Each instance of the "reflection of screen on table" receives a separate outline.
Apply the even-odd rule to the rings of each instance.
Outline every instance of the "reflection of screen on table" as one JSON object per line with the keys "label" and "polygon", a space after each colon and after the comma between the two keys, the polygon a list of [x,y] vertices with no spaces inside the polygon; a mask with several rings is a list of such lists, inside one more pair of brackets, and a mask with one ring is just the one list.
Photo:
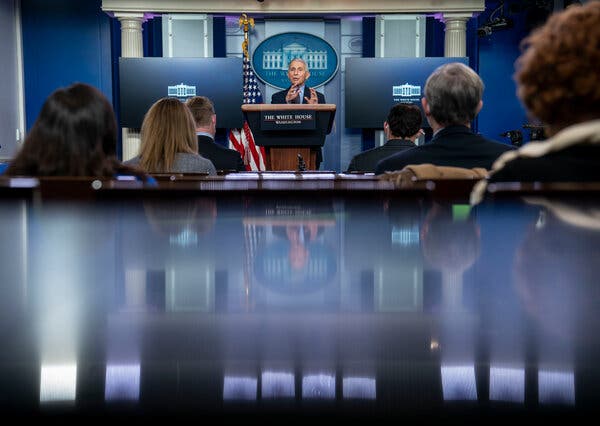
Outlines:
{"label": "reflection of screen on table", "polygon": [[[430,74],[439,66],[449,62],[461,62],[468,65],[468,58],[426,57],[428,58],[347,58],[345,65],[345,126],[351,128],[382,128],[391,107],[398,103],[405,103],[414,104],[421,107],[421,99],[424,95],[424,85]],[[428,124],[424,118],[423,126],[428,128]]]}
{"label": "reflection of screen on table", "polygon": [[238,128],[244,123],[241,111],[242,97],[242,58],[158,58],[119,58],[120,84],[120,126],[130,128],[140,128],[145,114],[154,102],[164,97],[175,97],[183,101],[195,95],[206,96],[212,100],[217,116],[217,127],[222,128]]}

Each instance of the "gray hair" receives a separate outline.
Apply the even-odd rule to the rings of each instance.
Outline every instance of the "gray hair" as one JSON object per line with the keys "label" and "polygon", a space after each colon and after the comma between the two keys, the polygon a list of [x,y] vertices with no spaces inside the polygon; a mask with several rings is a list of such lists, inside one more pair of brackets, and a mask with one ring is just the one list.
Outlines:
{"label": "gray hair", "polygon": [[300,57],[296,57],[291,59],[288,65],[288,70],[292,62],[297,61],[302,62],[306,71],[310,71],[309,70],[308,66],[305,60]]}
{"label": "gray hair", "polygon": [[477,114],[477,109],[482,97],[484,86],[483,82],[476,72],[469,67],[461,63],[456,62],[442,65],[435,70],[426,81],[424,92],[429,106],[431,115],[440,125],[445,126],[455,124],[466,124],[473,120]]}

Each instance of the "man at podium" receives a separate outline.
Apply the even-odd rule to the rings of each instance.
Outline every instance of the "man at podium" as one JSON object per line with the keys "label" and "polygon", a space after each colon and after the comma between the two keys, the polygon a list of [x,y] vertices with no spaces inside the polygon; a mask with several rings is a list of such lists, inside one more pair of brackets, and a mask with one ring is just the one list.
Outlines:
{"label": "man at podium", "polygon": [[322,104],[326,103],[324,95],[316,91],[305,84],[305,81],[311,76],[306,63],[302,58],[294,58],[290,63],[288,69],[288,77],[290,81],[290,87],[284,90],[274,93],[271,100],[271,104]]}
{"label": "man at podium", "polygon": [[[287,74],[290,81],[290,86],[286,89],[273,94],[271,100],[271,104],[322,104],[326,103],[324,95],[318,92],[305,84],[306,80],[311,76],[306,63],[302,58],[295,58],[290,61]],[[318,170],[322,161],[322,150],[318,148],[316,158],[316,169]]]}

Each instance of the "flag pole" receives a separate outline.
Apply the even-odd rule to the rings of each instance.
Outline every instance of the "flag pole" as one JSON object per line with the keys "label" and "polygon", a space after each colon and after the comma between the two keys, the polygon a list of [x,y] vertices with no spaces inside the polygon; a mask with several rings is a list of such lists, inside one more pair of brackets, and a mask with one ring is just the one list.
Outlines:
{"label": "flag pole", "polygon": [[[239,25],[243,29],[244,35],[244,39],[242,43],[242,49],[244,58],[249,61],[249,52],[248,48],[249,44],[249,30],[254,27],[254,18],[251,17],[249,18],[246,13],[242,13],[238,21]],[[251,154],[248,146],[245,146],[245,156],[244,154],[245,165],[248,165],[248,160]]]}
{"label": "flag pole", "polygon": [[[247,170],[260,171],[266,170],[266,153],[264,147],[256,145],[250,128],[245,118],[243,128],[239,129],[232,129],[229,136],[230,146],[238,151],[242,157]],[[254,19],[248,17],[246,13],[242,13],[238,21],[240,26],[244,32],[244,40],[242,44],[243,56],[243,104],[255,104],[263,102],[261,93],[258,82],[254,73],[250,62],[249,47],[249,31],[254,25]]]}
{"label": "flag pole", "polygon": [[[250,231],[247,224],[244,224],[245,259],[244,266],[245,307],[247,312],[251,310],[250,291],[250,272],[252,269],[251,263],[253,259],[254,250],[251,250],[251,242],[248,234]],[[249,44],[249,39],[248,34],[250,29],[254,27],[254,19],[248,17],[246,13],[242,13],[238,20],[239,26],[243,29],[244,37],[242,44],[243,57],[247,60],[249,60],[249,52],[248,48]],[[248,163],[248,159],[250,155],[247,145],[245,148],[244,162],[246,166]]]}
{"label": "flag pole", "polygon": [[249,59],[249,53],[248,49],[249,41],[248,36],[249,30],[253,28],[255,24],[254,23],[254,18],[248,17],[246,13],[242,13],[238,21],[240,26],[243,30],[244,34],[244,40],[242,46],[243,54],[245,58]]}

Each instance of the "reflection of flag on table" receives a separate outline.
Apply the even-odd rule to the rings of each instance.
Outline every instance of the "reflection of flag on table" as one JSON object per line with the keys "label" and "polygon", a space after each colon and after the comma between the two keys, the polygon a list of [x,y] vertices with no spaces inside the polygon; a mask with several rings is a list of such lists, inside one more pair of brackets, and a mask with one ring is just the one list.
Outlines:
{"label": "reflection of flag on table", "polygon": [[[231,129],[229,135],[229,142],[230,148],[236,149],[241,155],[247,170],[258,171],[262,171],[266,170],[265,161],[266,156],[264,147],[256,145],[250,127],[245,119],[242,129]],[[249,59],[244,54],[243,65],[243,104],[253,104],[262,103],[262,95],[260,91],[256,77],[251,67]]]}

